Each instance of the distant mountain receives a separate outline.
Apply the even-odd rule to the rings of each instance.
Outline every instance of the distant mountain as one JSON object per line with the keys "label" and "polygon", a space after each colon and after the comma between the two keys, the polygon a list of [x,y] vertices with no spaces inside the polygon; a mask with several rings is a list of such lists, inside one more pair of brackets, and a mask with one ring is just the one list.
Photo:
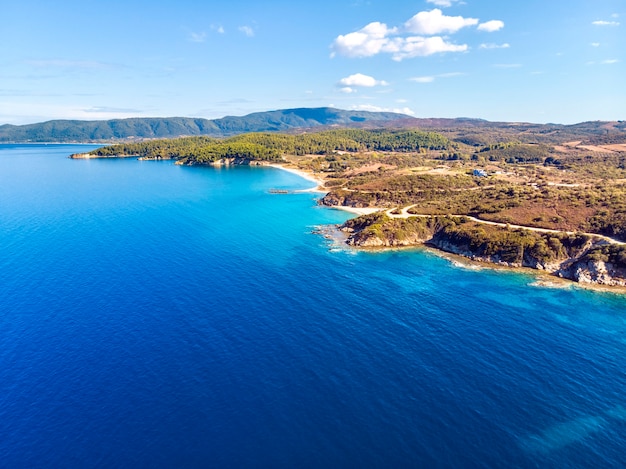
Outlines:
{"label": "distant mountain", "polygon": [[593,121],[571,125],[510,122],[492,122],[481,119],[463,118],[414,118],[403,114],[382,112],[350,111],[331,108],[298,108],[254,113],[244,116],[230,116],[211,120],[199,118],[135,118],[100,121],[57,120],[41,123],[17,126],[8,124],[0,126],[0,143],[73,142],[109,142],[202,135],[216,137],[223,137],[250,132],[283,131],[302,131],[315,128],[319,130],[340,127],[403,129],[425,129],[439,131],[451,139],[472,145],[482,145],[514,140],[526,143],[560,143],[578,140],[595,144],[626,143],[626,121]]}
{"label": "distant mountain", "polygon": [[41,123],[17,126],[8,124],[0,126],[0,143],[47,142],[106,142],[118,140],[166,138],[203,135],[218,137],[228,136],[248,132],[273,131],[285,131],[323,126],[347,126],[367,123],[382,126],[386,123],[396,120],[411,121],[411,118],[403,114],[383,112],[349,111],[331,108],[300,108],[254,113],[244,116],[229,116],[214,120],[178,117],[168,118],[135,118],[100,121],[56,120]]}
{"label": "distant mountain", "polygon": [[363,128],[410,129],[432,130],[443,134],[452,140],[472,145],[486,145],[509,141],[519,141],[525,143],[536,143],[557,144],[574,141],[580,141],[584,144],[602,145],[607,144],[626,144],[626,121],[591,121],[568,125],[551,123],[541,124],[522,122],[496,122],[473,118],[419,118],[405,117],[405,118],[387,121],[383,123],[367,122],[353,125]]}

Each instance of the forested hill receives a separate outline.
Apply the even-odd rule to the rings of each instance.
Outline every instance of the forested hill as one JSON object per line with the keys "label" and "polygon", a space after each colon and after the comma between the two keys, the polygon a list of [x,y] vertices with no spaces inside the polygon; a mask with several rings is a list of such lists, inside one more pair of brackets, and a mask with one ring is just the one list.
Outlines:
{"label": "forested hill", "polygon": [[105,142],[118,140],[139,139],[170,138],[184,136],[202,136],[223,137],[249,132],[286,131],[293,129],[327,126],[346,126],[359,123],[381,123],[412,118],[402,114],[382,112],[350,111],[331,108],[300,108],[253,113],[245,116],[229,116],[212,120],[197,118],[136,118],[101,121],[56,120],[41,123],[18,126],[8,124],[0,126],[0,143],[47,142]]}
{"label": "forested hill", "polygon": [[[132,142],[107,146],[88,152],[93,157],[113,157],[136,156],[146,159],[175,159],[184,164],[207,164],[226,159],[254,161],[283,161],[282,155],[326,155],[338,151],[353,153],[365,151],[418,152],[429,150],[448,150],[451,143],[446,137],[434,132],[426,132],[415,130],[397,131],[348,129],[338,129],[328,131],[297,134],[265,133],[250,133],[223,139],[217,139],[202,136],[173,139],[161,139],[139,142]],[[85,158],[85,154],[72,155],[73,158]]]}

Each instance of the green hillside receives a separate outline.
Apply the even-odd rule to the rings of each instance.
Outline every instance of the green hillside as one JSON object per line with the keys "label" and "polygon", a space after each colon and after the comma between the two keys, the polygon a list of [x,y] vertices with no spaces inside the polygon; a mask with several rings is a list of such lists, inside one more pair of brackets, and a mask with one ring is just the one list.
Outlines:
{"label": "green hillside", "polygon": [[168,118],[136,118],[99,121],[58,120],[41,123],[17,126],[8,124],[0,126],[0,143],[57,142],[108,142],[118,140],[168,138],[184,136],[202,136],[223,137],[249,132],[284,131],[295,129],[323,126],[346,126],[352,124],[366,122],[383,122],[404,119],[408,117],[402,114],[359,111],[348,111],[331,108],[299,108],[255,113],[244,116],[229,116],[214,120],[178,117]]}

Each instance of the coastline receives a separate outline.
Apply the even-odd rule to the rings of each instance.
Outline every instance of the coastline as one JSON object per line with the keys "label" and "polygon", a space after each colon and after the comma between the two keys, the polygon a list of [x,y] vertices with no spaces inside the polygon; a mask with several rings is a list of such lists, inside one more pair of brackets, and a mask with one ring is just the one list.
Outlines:
{"label": "coastline", "polygon": [[107,156],[99,155],[95,155],[88,153],[75,153],[77,154],[72,154],[67,157],[73,159],[107,159],[130,158],[138,158],[139,160],[143,159],[138,157],[140,156],[136,154],[130,155],[105,155]]}
{"label": "coastline", "polygon": [[[566,283],[572,284],[585,289],[623,294],[626,293],[626,286],[620,285],[608,285],[600,283],[575,281],[577,280],[568,277],[563,284],[559,276],[544,272],[538,268],[526,267],[504,266],[492,262],[475,260],[466,257],[426,243],[420,243],[403,246],[382,246],[374,249],[368,248],[364,249],[373,251],[382,250],[425,247],[449,259],[457,266],[468,268],[486,268],[494,270],[520,271],[534,276],[537,280],[534,284],[535,286],[560,287]],[[287,171],[315,184],[315,186],[308,189],[299,190],[294,192],[307,192],[326,193],[325,181],[322,175],[317,175],[313,172],[290,166],[294,163],[277,164],[279,163],[274,163],[262,165]],[[358,216],[366,215],[386,210],[388,216],[395,218],[421,217],[425,215],[415,215],[407,213],[406,209],[410,207],[405,207],[400,214],[392,214],[390,208],[372,207],[354,207],[339,205],[330,206],[324,205],[328,208],[345,211]],[[82,159],[93,158],[103,158],[100,156],[93,156],[87,153],[79,153],[69,157]],[[556,230],[546,230],[515,225],[514,228],[528,229],[532,231],[557,232]],[[492,225],[503,225],[499,223],[475,219],[475,221]],[[622,246],[625,243],[600,236],[606,240]],[[107,158],[118,158],[121,156],[117,155]],[[127,155],[132,158],[138,155]]]}
{"label": "coastline", "polygon": [[[294,192],[305,192],[326,193],[324,176],[316,175],[312,172],[291,166],[293,163],[282,164],[274,163],[262,165],[290,172],[316,185],[308,189],[299,190]],[[392,214],[390,209],[378,207],[355,207],[339,205],[325,207],[344,211],[359,216],[368,215],[378,212],[385,211],[390,218],[422,217],[425,215],[413,215],[406,212],[407,206],[398,214]],[[567,278],[571,282],[580,287],[598,291],[599,290],[626,293],[626,286],[623,282],[616,284],[606,284],[602,281],[595,280],[585,281],[579,281],[573,278]],[[509,270],[517,270],[516,266],[503,266],[487,261],[479,261],[480,267],[498,270],[502,268]],[[539,279],[534,284],[554,287],[559,283],[554,281],[560,276],[549,274],[551,281]],[[440,253],[449,258],[452,253],[437,246],[427,245],[431,249]],[[515,225],[515,228],[536,231],[556,233],[556,230],[547,230]],[[478,267],[475,259],[465,258],[465,266],[472,265],[474,269]],[[522,267],[521,270],[528,272],[528,269],[538,275],[542,268]],[[91,158],[90,154],[81,153],[69,156],[73,158]],[[623,246],[623,242],[600,236],[606,241]],[[492,225],[501,225],[498,223],[475,219],[475,221]],[[415,247],[428,243],[419,243],[415,244],[408,244],[402,247],[408,248]],[[397,248],[400,246],[380,246],[382,250]],[[453,264],[461,264],[456,255]],[[119,158],[118,154],[111,158]]]}
{"label": "coastline", "polygon": [[382,210],[386,210],[385,208],[373,207],[358,207],[342,206],[336,205],[338,206],[324,206],[331,209],[341,210],[359,215],[366,215],[378,212]]}
{"label": "coastline", "polygon": [[422,250],[430,253],[449,262],[456,268],[478,271],[483,270],[508,273],[520,274],[528,277],[528,287],[561,289],[565,290],[574,289],[617,295],[626,295],[626,286],[579,282],[569,278],[556,276],[543,270],[529,267],[508,266],[469,258],[462,255],[447,251],[430,244],[423,243],[413,245],[377,247],[362,247],[358,248],[344,243],[342,247],[359,252],[368,253],[372,255],[392,251],[403,251]]}
{"label": "coastline", "polygon": [[305,179],[316,184],[316,186],[312,188],[298,191],[299,192],[327,192],[324,188],[325,182],[322,178],[316,177],[313,173],[296,168],[286,166],[283,164],[279,164],[274,163],[266,165],[266,166],[283,170],[297,175],[304,179]]}
{"label": "coastline", "polygon": [[[326,193],[329,191],[324,187],[325,183],[324,179],[317,177],[311,172],[300,169],[287,166],[280,164],[276,164],[272,163],[267,165],[268,166],[290,172],[318,185],[314,188],[295,191],[296,192],[313,192]],[[377,212],[381,210],[386,210],[385,208],[375,207],[363,207],[337,206],[328,206],[324,205],[326,208],[340,210],[352,213],[358,215],[365,215]]]}
{"label": "coastline", "polygon": [[618,285],[609,285],[597,283],[593,283],[579,282],[569,278],[556,276],[543,270],[530,267],[517,267],[500,265],[493,263],[476,260],[457,254],[442,250],[432,245],[425,244],[421,246],[426,250],[439,257],[447,260],[456,267],[472,270],[487,270],[501,272],[507,272],[521,274],[534,281],[528,283],[528,286],[533,287],[560,289],[566,290],[571,289],[577,289],[619,295],[626,295],[626,287]]}

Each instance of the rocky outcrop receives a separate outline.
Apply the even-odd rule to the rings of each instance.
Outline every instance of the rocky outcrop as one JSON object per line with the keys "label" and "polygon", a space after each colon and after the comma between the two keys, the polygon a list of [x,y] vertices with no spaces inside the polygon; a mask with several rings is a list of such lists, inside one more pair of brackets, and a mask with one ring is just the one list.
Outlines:
{"label": "rocky outcrop", "polygon": [[263,161],[258,161],[246,158],[235,157],[237,158],[225,158],[211,162],[210,165],[215,166],[235,166],[239,165],[248,166],[256,166],[267,165],[270,163]]}
{"label": "rocky outcrop", "polygon": [[617,286],[626,287],[626,269],[617,267],[616,265],[610,262],[582,260],[575,260],[566,266],[557,270],[554,274],[560,277],[570,279],[580,283],[596,285]]}
{"label": "rocky outcrop", "polygon": [[353,246],[374,248],[408,246],[423,244],[432,238],[434,230],[429,224],[427,219],[391,219],[382,212],[376,212],[368,215],[364,215],[348,221],[339,228],[350,235],[346,242]]}
{"label": "rocky outcrop", "polygon": [[135,154],[131,155],[100,155],[89,153],[78,153],[76,154],[72,154],[67,158],[74,159],[91,159],[114,158],[128,158],[136,157],[140,156]]}
{"label": "rocky outcrop", "polygon": [[366,207],[377,206],[377,202],[374,198],[363,199],[363,193],[357,193],[344,190],[338,190],[336,191],[331,191],[319,200],[318,204],[330,207],[345,207],[362,208]]}
{"label": "rocky outcrop", "polygon": [[360,232],[348,237],[347,244],[354,246],[370,248],[397,247],[406,247],[424,244],[429,240],[415,233],[413,233],[401,238],[395,237],[386,237],[382,238],[371,233],[365,233]]}
{"label": "rocky outcrop", "polygon": [[211,166],[266,166],[270,164],[270,162],[253,160],[248,158],[225,158],[217,160],[206,163],[200,163],[196,161],[187,161],[187,162],[180,160],[175,163],[178,165],[183,165],[192,166],[201,165],[205,164]]}
{"label": "rocky outcrop", "polygon": [[522,230],[509,231],[504,228],[493,228],[487,232],[476,224],[465,224],[450,217],[414,218],[404,219],[390,218],[383,213],[379,212],[349,220],[339,228],[348,234],[346,244],[364,248],[382,248],[420,245],[425,244],[443,251],[466,257],[475,261],[511,267],[526,267],[540,270],[584,284],[626,287],[626,246],[610,244],[605,240],[581,234],[561,235],[535,233]]}

